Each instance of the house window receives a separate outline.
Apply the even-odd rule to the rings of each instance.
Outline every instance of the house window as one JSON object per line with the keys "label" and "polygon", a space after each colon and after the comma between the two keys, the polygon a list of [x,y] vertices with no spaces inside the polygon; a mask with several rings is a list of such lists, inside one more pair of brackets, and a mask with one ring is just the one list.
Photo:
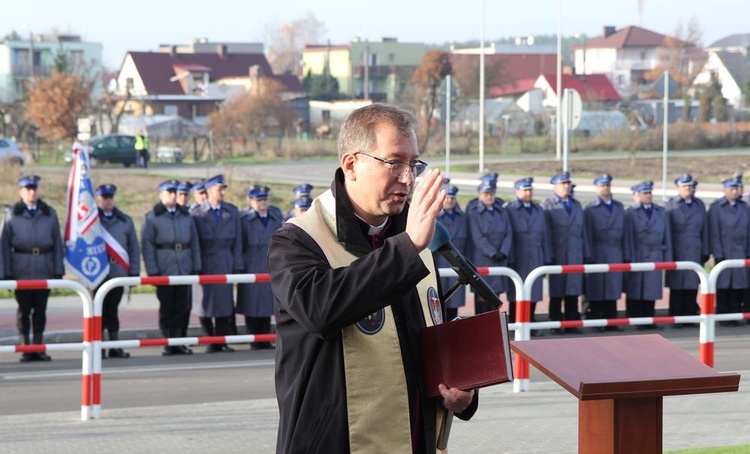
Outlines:
{"label": "house window", "polygon": [[133,90],[134,86],[134,79],[131,77],[127,78],[126,79],[126,90],[129,91]]}
{"label": "house window", "polygon": [[640,59],[643,60],[647,59],[646,58],[646,51],[642,51],[640,55]]}
{"label": "house window", "polygon": [[395,63],[395,54],[393,53],[389,53],[388,56],[388,62],[392,64]]}
{"label": "house window", "polygon": [[625,85],[624,75],[618,75],[617,78],[617,85],[621,87]]}
{"label": "house window", "polygon": [[376,53],[372,53],[371,55],[370,53],[370,66],[377,66],[378,64],[378,56]]}
{"label": "house window", "polygon": [[178,115],[178,107],[175,105],[164,105],[164,113],[165,115],[176,116]]}
{"label": "house window", "polygon": [[83,66],[85,62],[84,57],[84,52],[81,50],[72,50],[70,53],[70,62],[74,67],[78,67]]}

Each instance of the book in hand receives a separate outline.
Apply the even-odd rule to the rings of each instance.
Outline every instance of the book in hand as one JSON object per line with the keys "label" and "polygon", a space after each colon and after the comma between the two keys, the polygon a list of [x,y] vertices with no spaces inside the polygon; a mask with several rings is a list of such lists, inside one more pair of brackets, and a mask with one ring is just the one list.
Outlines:
{"label": "book in hand", "polygon": [[456,320],[422,329],[420,334],[428,396],[433,399],[440,396],[438,385],[443,382],[448,388],[455,387],[464,391],[512,381],[513,377],[506,313],[496,310],[482,314]]}

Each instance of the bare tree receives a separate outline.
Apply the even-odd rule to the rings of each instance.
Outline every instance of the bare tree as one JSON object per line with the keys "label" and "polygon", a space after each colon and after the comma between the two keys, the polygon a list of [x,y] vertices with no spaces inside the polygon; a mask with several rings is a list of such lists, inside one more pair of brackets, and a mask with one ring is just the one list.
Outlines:
{"label": "bare tree", "polygon": [[644,75],[647,80],[654,81],[663,75],[664,71],[668,71],[672,79],[680,85],[682,92],[686,92],[702,68],[705,59],[699,51],[701,45],[703,32],[700,25],[695,17],[691,17],[686,26],[681,22],[676,26],[672,34],[665,39],[664,45],[659,54],[659,65]]}
{"label": "bare tree", "polygon": [[302,73],[302,51],[305,44],[319,42],[327,31],[324,23],[318,20],[312,12],[308,12],[304,17],[280,25],[267,32],[268,37],[266,41],[270,43],[268,47],[268,55],[270,63],[275,73],[280,74],[291,74],[301,77]]}
{"label": "bare tree", "polygon": [[425,53],[419,66],[414,73],[412,80],[416,87],[415,100],[415,106],[420,122],[424,137],[421,141],[423,149],[426,151],[431,129],[431,123],[434,110],[438,107],[439,101],[438,92],[443,81],[452,71],[450,56],[447,52],[439,50],[430,50]]}
{"label": "bare tree", "polygon": [[283,138],[292,126],[296,118],[293,112],[282,98],[282,87],[277,83],[269,79],[260,79],[250,91],[228,102],[219,110],[210,115],[209,120],[217,145],[226,151],[225,145],[229,143],[229,149],[231,153],[231,144],[236,141],[244,144],[251,139],[255,144],[256,152],[260,152],[263,138],[270,135],[278,134],[278,145],[280,150]]}

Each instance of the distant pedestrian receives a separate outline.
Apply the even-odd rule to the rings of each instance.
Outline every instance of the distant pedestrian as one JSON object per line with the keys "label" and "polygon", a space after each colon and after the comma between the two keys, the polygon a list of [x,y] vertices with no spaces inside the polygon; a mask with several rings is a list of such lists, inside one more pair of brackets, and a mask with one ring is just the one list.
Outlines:
{"label": "distant pedestrian", "polygon": [[[257,185],[246,189],[248,207],[242,210],[240,217],[241,225],[243,265],[246,273],[268,273],[268,251],[272,234],[281,227],[284,222],[279,209],[270,209],[269,200],[270,188]],[[271,315],[273,315],[273,295],[270,283],[238,284],[237,313],[244,315],[248,333],[253,334],[267,334],[271,332]],[[251,344],[251,349],[273,349],[272,343],[266,342],[255,342]]]}
{"label": "distant pedestrian", "polygon": [[[541,202],[541,208],[545,210],[549,235],[551,241],[552,263],[558,265],[579,265],[590,261],[589,244],[587,240],[582,207],[579,201],[570,196],[571,178],[570,173],[563,171],[556,174],[550,181],[553,186],[554,195]],[[578,307],[578,300],[583,291],[583,276],[579,274],[557,274],[549,276],[549,316],[552,321],[563,321],[563,303],[565,321],[581,319]],[[553,333],[557,334],[570,333],[581,333],[581,329],[575,328],[553,329]]]}
{"label": "distant pedestrian", "polygon": [[[634,186],[633,191],[638,195],[638,201],[626,212],[625,235],[625,244],[626,256],[632,257],[633,262],[669,262],[673,260],[672,243],[670,228],[665,209],[652,203],[653,181],[644,181]],[[626,282],[627,304],[626,309],[629,317],[655,317],[655,301],[663,297],[664,284],[662,271],[650,271],[648,272],[634,272],[630,273]],[[638,329],[661,329],[656,324],[639,325]]]}
{"label": "distant pedestrian", "polygon": [[[6,280],[30,280],[61,279],[64,273],[63,254],[63,246],[58,218],[55,210],[39,197],[39,175],[21,176],[17,181],[20,201],[5,209],[1,238],[4,275]],[[21,342],[25,345],[44,343],[43,336],[46,325],[46,311],[50,289],[38,290],[15,290],[15,298],[18,304],[17,325]],[[39,361],[48,361],[52,358],[44,352],[38,353],[22,353],[20,362]],[[33,330],[33,341],[29,336]]]}
{"label": "distant pedestrian", "polygon": [[[621,202],[613,198],[611,191],[612,176],[608,174],[602,174],[593,179],[597,197],[584,207],[584,220],[592,262],[610,264],[628,262],[632,259],[625,252],[625,208]],[[589,308],[586,319],[612,319],[618,316],[617,303],[623,292],[623,273],[592,273],[586,275],[586,289]],[[597,330],[602,331],[620,331],[623,329],[615,325],[611,325]]]}
{"label": "distant pedestrian", "polygon": [[[704,202],[695,196],[695,189],[698,183],[691,174],[683,174],[674,181],[679,194],[669,200],[666,207],[671,232],[673,256],[674,261],[691,261],[703,265],[709,258],[708,216]],[[669,316],[679,316],[696,315],[700,312],[697,302],[697,295],[700,284],[699,276],[694,271],[666,271],[666,286],[670,289],[669,308]],[[675,324],[673,328],[682,328],[683,324]]]}
{"label": "distant pedestrian", "polygon": [[[96,189],[96,199],[101,223],[115,244],[109,244],[108,252],[110,264],[110,271],[104,282],[114,278],[140,275],[140,249],[133,220],[116,207],[115,197],[117,188],[114,184],[103,184]],[[109,339],[113,341],[119,340],[120,323],[118,313],[118,308],[124,292],[124,287],[118,286],[113,288],[105,295],[102,310],[102,331],[107,330],[109,335]],[[127,358],[131,356],[121,348],[110,348],[109,353],[109,358]],[[102,349],[102,357],[107,358],[107,352]]]}
{"label": "distant pedestrian", "polygon": [[[468,244],[470,259],[476,267],[488,267],[507,266],[508,257],[511,252],[513,237],[510,221],[506,210],[502,207],[502,203],[496,196],[497,179],[484,179],[478,186],[479,198],[467,211],[467,221],[469,228]],[[485,279],[492,289],[498,296],[506,291],[506,279],[501,276],[490,276]],[[496,309],[493,303],[485,300],[475,293],[475,313],[479,314],[491,311]]]}
{"label": "distant pedestrian", "polygon": [[[193,207],[190,212],[195,222],[200,242],[202,270],[204,274],[236,274],[243,273],[241,224],[237,207],[224,200],[227,186],[223,175],[217,175],[204,182],[208,197],[201,205]],[[233,284],[205,284],[203,288],[203,306],[204,316],[200,318],[205,336],[223,336],[235,334],[236,330],[235,322]],[[235,350],[226,344],[209,344],[206,349],[206,353],[223,352],[231,352]]]}
{"label": "distant pedestrian", "polygon": [[[195,224],[186,207],[176,204],[176,192],[179,181],[173,179],[162,182],[158,187],[160,201],[146,215],[142,225],[141,236],[141,251],[148,276],[200,275],[201,267],[201,257],[199,239]],[[156,295],[159,302],[159,326],[164,338],[181,337],[186,312],[188,311],[189,287],[182,285],[173,286],[156,286]],[[191,353],[184,347],[176,347],[164,346],[162,354],[166,356]]]}
{"label": "distant pedestrian", "polygon": [[[551,263],[550,241],[545,213],[539,205],[533,201],[533,178],[527,177],[518,180],[514,183],[516,198],[505,205],[505,209],[509,217],[513,234],[513,245],[509,259],[509,267],[513,269],[525,280],[533,269]],[[543,299],[542,279],[537,279],[531,290],[531,321],[536,322],[535,312],[537,303]],[[509,313],[511,320],[515,322],[517,297],[514,286],[511,282],[508,286],[507,292],[510,304]],[[536,330],[532,330],[531,335],[536,337],[543,334]]]}
{"label": "distant pedestrian", "polygon": [[144,133],[136,135],[134,148],[136,149],[138,166],[144,168],[148,168],[148,161],[150,160],[149,145],[149,138]]}

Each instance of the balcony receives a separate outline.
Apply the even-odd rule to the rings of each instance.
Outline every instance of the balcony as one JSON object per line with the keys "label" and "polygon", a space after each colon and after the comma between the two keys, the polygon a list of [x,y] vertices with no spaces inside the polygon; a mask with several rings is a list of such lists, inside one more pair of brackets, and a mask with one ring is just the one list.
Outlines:
{"label": "balcony", "polygon": [[[27,64],[17,64],[12,66],[12,76],[17,77],[29,77],[32,75],[31,66]],[[49,77],[52,73],[53,68],[51,67],[39,65],[34,65],[33,70],[33,77]]]}
{"label": "balcony", "polygon": [[[368,78],[384,78],[394,72],[394,66],[374,66],[372,65],[368,67]],[[364,65],[358,65],[355,69],[354,78],[364,78],[365,67]]]}

